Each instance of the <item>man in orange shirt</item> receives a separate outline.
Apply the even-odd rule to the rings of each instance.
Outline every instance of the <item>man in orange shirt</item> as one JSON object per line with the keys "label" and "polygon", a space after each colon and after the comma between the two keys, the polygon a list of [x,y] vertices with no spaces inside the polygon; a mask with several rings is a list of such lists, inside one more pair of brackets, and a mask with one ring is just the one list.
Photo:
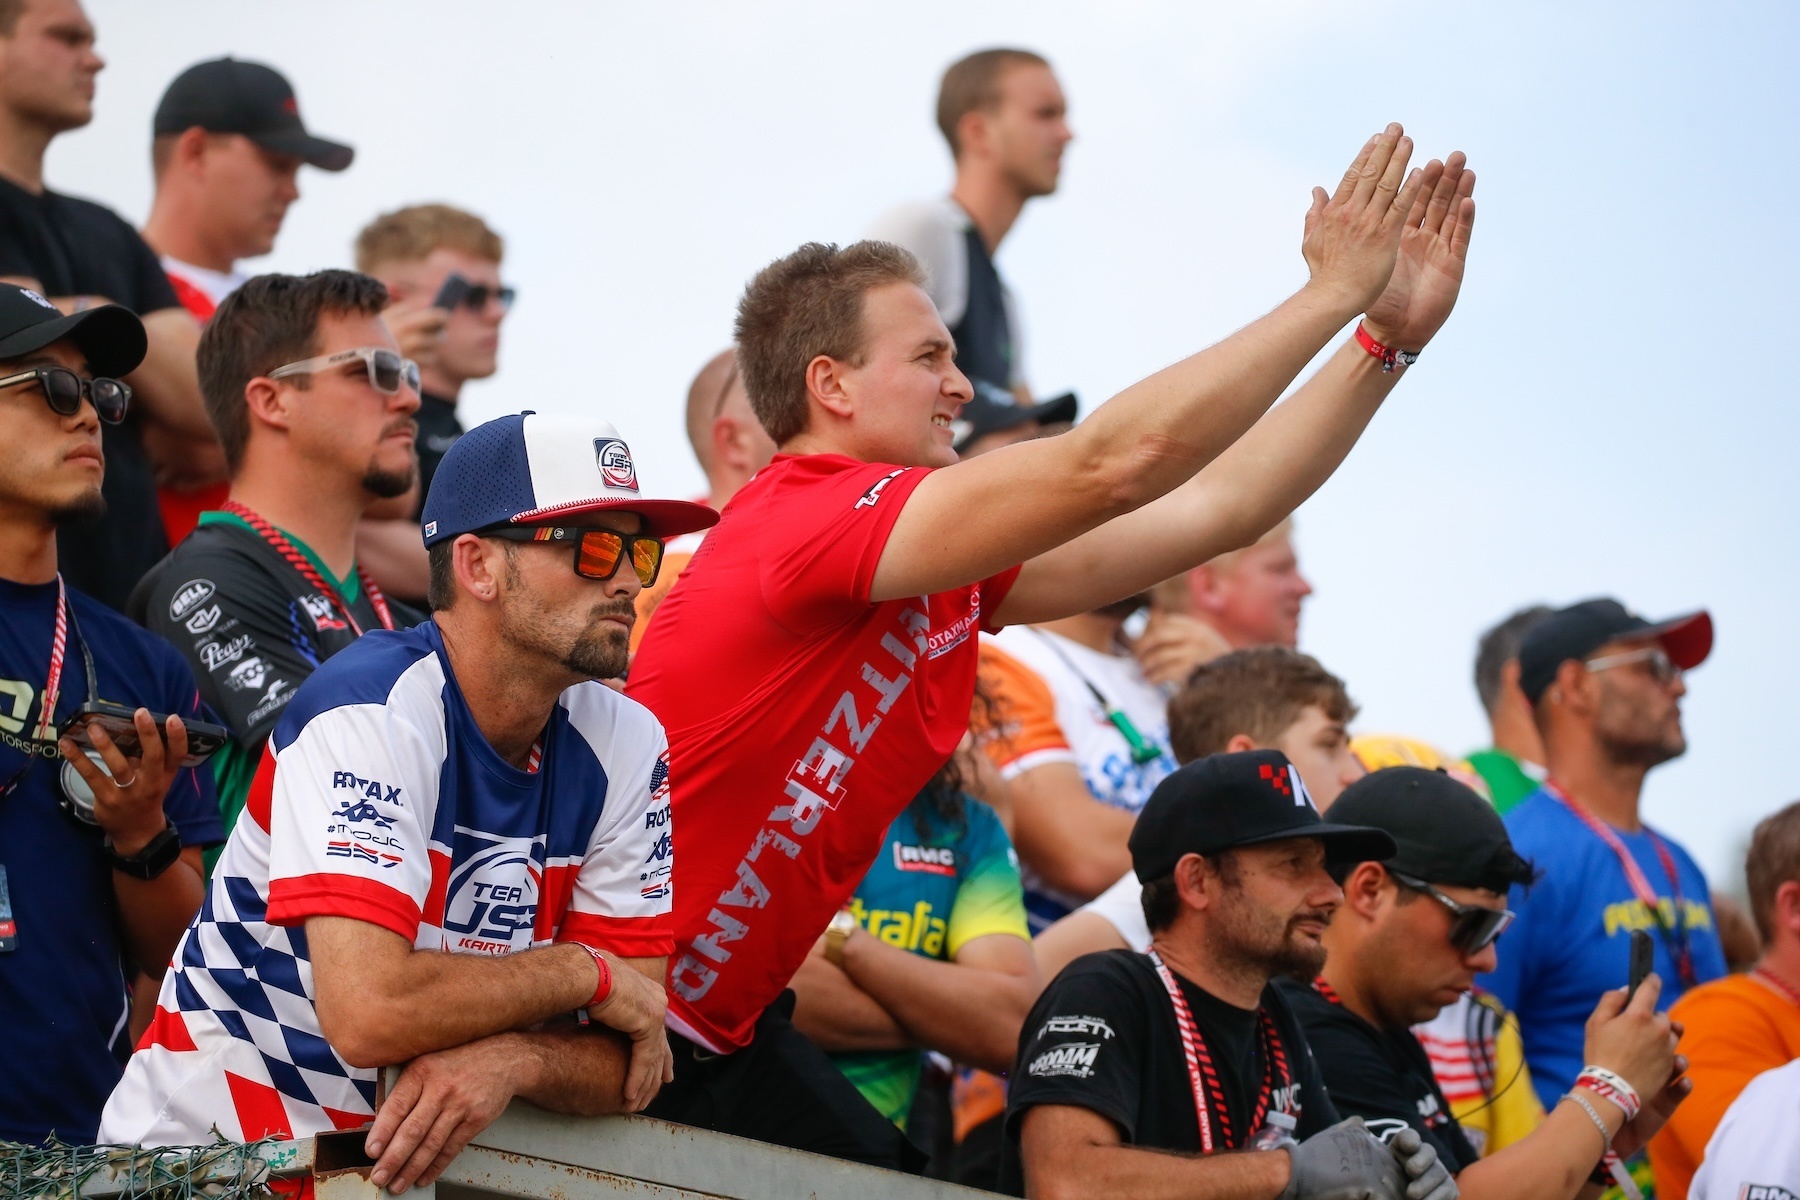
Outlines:
{"label": "man in orange shirt", "polygon": [[1748,897],[1765,949],[1749,973],[1730,975],[1693,990],[1672,1007],[1670,1016],[1687,1027],[1681,1048],[1689,1059],[1693,1091],[1649,1147],[1659,1200],[1684,1200],[1713,1133],[1730,1105],[1756,1075],[1800,1058],[1800,801],[1763,820],[1755,830],[1745,864]]}
{"label": "man in orange shirt", "polygon": [[[752,410],[737,366],[735,349],[724,349],[708,361],[690,385],[686,413],[686,429],[693,451],[708,480],[709,493],[704,502],[721,511],[739,489],[772,460],[777,448]],[[703,532],[677,537],[668,544],[657,582],[640,593],[636,602],[637,616],[629,645],[634,654],[648,627],[651,615],[671,589],[704,537]]]}

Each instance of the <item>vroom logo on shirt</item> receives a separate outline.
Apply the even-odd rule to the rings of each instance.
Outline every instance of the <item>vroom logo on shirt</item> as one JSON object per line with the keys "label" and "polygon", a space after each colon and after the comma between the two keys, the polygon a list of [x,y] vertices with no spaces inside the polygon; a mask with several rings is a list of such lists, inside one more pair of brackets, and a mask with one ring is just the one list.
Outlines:
{"label": "vroom logo on shirt", "polygon": [[1063,1077],[1086,1078],[1093,1076],[1093,1067],[1101,1047],[1101,1042],[1087,1043],[1071,1043],[1059,1046],[1040,1054],[1028,1066],[1028,1074],[1035,1077]]}

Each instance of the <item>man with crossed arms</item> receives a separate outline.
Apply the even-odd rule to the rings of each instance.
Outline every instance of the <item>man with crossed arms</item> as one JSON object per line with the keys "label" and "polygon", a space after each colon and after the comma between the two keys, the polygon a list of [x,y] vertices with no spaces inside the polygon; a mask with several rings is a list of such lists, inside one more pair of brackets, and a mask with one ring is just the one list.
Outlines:
{"label": "man with crossed arms", "polygon": [[[1330,476],[1410,360],[1447,318],[1459,291],[1474,208],[1461,154],[1407,174],[1412,145],[1396,123],[1366,143],[1333,195],[1315,188],[1302,246],[1312,277],[1297,295],[1225,341],[1130,388],[1066,435],[1005,448],[958,464],[950,424],[972,392],[910,254],[882,243],[804,247],[760,272],[741,301],[736,331],[740,367],[755,412],[782,453],[741,492],[662,606],[638,653],[629,688],[669,729],[673,770],[684,785],[675,827],[681,871],[669,997],[676,1075],[650,1113],[770,1141],[893,1166],[909,1158],[897,1135],[789,1025],[777,1000],[818,936],[867,870],[889,824],[964,736],[973,693],[978,629],[1088,612],[1257,538]],[[1360,312],[1365,323],[1287,403],[1266,411],[1304,366]]]}

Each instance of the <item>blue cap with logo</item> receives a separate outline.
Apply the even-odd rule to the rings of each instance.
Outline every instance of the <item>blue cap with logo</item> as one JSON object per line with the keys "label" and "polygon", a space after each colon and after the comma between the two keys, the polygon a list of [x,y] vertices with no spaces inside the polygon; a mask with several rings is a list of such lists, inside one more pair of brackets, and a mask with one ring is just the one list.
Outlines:
{"label": "blue cap with logo", "polygon": [[720,514],[705,504],[687,501],[642,498],[629,448],[613,426],[601,420],[551,418],[528,411],[488,421],[460,437],[446,453],[435,474],[422,512],[422,533],[426,547],[462,534],[498,526],[564,523],[594,511],[617,510],[640,514],[647,534],[664,538],[708,528],[718,522]]}

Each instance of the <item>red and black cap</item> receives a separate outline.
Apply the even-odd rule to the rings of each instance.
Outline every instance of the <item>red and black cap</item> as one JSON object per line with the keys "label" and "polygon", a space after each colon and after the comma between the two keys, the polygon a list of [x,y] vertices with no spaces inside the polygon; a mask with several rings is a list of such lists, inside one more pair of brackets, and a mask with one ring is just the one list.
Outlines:
{"label": "red and black cap", "polygon": [[8,284],[0,284],[0,362],[20,358],[67,337],[85,357],[89,370],[98,376],[115,377],[126,375],[140,365],[147,351],[147,339],[140,319],[128,309],[115,305],[104,305],[66,316],[38,292]]}
{"label": "red and black cap", "polygon": [[1614,598],[1596,598],[1574,604],[1546,616],[1528,632],[1519,649],[1520,687],[1527,699],[1535,705],[1554,679],[1562,662],[1584,659],[1604,645],[1615,642],[1659,642],[1675,666],[1685,671],[1699,665],[1710,653],[1714,638],[1713,621],[1705,609],[1655,622],[1632,613]]}
{"label": "red and black cap", "polygon": [[1168,875],[1186,853],[1215,854],[1234,848],[1293,838],[1317,838],[1324,841],[1328,860],[1336,864],[1385,859],[1396,852],[1394,837],[1379,829],[1323,821],[1295,768],[1278,749],[1213,754],[1180,768],[1159,783],[1137,818],[1128,842],[1137,878],[1145,882]]}
{"label": "red and black cap", "polygon": [[153,117],[153,135],[178,134],[196,126],[213,133],[241,134],[269,151],[296,156],[311,165],[327,171],[341,171],[350,166],[355,154],[352,147],[311,135],[301,120],[293,88],[285,77],[269,66],[227,58],[197,63],[178,76],[166,90]]}

